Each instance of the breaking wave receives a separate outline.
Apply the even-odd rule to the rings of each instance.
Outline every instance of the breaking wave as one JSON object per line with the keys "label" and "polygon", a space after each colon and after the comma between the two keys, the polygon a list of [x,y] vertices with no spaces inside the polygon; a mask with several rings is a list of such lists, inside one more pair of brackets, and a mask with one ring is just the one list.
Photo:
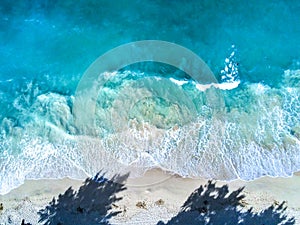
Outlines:
{"label": "breaking wave", "polygon": [[274,87],[259,83],[240,83],[232,57],[225,61],[225,69],[221,71],[222,83],[204,88],[191,80],[172,77],[148,76],[143,73],[130,71],[116,72],[109,76],[105,85],[99,92],[93,127],[88,135],[75,126],[72,108],[74,97],[54,92],[41,93],[36,84],[29,83],[26,91],[14,100],[14,108],[20,113],[14,117],[4,117],[1,122],[0,171],[0,194],[4,194],[23,183],[25,179],[57,178],[68,177],[80,179],[93,174],[103,168],[111,173],[131,171],[131,176],[141,176],[146,170],[156,167],[187,177],[201,177],[225,180],[238,179],[250,180],[263,176],[289,176],[300,169],[300,89],[300,70],[285,70],[281,85]]}

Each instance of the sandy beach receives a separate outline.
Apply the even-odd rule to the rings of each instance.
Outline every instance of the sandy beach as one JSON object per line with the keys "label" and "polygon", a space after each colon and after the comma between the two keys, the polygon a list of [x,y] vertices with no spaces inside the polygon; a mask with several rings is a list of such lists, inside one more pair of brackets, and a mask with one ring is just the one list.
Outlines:
{"label": "sandy beach", "polygon": [[[183,178],[175,175],[171,175],[158,169],[149,171],[142,177],[133,179],[129,178],[126,182],[127,189],[116,195],[123,198],[119,201],[115,202],[111,208],[122,212],[108,220],[112,224],[156,224],[160,221],[166,222],[176,215],[191,193],[201,185],[207,184],[207,179],[197,179]],[[0,201],[3,205],[3,210],[0,211],[0,224],[21,224],[22,219],[33,224],[38,224],[39,219],[37,212],[48,204],[52,198],[64,193],[71,185],[75,191],[82,185],[82,181],[65,178],[60,180],[27,180],[23,185],[7,194],[0,197]],[[258,212],[267,208],[273,205],[279,205],[282,201],[286,201],[285,206],[287,206],[286,214],[291,217],[295,217],[295,224],[300,224],[300,197],[298,192],[300,185],[300,175],[296,173],[293,177],[287,178],[275,178],[265,177],[249,182],[238,180],[227,182],[216,181],[217,186],[229,185],[229,191],[234,191],[241,187],[246,186],[242,193],[246,196],[243,202],[243,206],[246,210],[252,207],[254,212]]]}

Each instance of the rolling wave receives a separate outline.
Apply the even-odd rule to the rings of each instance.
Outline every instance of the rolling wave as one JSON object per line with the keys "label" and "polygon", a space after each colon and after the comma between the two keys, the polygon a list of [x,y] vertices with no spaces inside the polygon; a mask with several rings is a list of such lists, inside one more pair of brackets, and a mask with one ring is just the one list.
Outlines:
{"label": "rolling wave", "polygon": [[226,60],[228,78],[219,84],[212,85],[208,88],[198,88],[194,81],[174,78],[148,77],[140,73],[129,71],[118,72],[108,79],[105,85],[99,92],[93,127],[90,135],[81,132],[74,123],[74,117],[72,109],[73,97],[53,92],[40,93],[34,85],[29,85],[29,91],[14,100],[14,106],[20,113],[15,117],[4,117],[1,122],[0,171],[0,194],[4,194],[22,184],[25,179],[60,178],[68,176],[77,179],[81,179],[93,174],[103,168],[111,173],[131,171],[131,176],[139,176],[152,167],[159,167],[167,171],[187,177],[204,177],[224,180],[239,179],[249,180],[264,176],[289,176],[300,169],[300,103],[299,94],[300,70],[286,70],[280,87],[274,88],[263,84],[240,83],[237,75],[233,80],[233,70],[229,70],[230,61]]}

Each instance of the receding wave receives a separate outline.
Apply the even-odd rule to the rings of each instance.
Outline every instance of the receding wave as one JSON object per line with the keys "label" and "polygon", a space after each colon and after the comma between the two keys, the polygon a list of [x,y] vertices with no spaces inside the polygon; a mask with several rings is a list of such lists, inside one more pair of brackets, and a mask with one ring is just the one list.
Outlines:
{"label": "receding wave", "polygon": [[289,176],[300,169],[300,102],[299,95],[300,71],[286,70],[280,86],[276,88],[261,84],[240,83],[238,80],[224,81],[223,85],[239,82],[235,88],[219,88],[215,85],[200,91],[193,81],[173,78],[149,77],[135,72],[125,71],[113,74],[99,92],[93,127],[89,135],[81,131],[74,123],[74,117],[72,109],[73,97],[52,92],[44,93],[34,92],[30,97],[32,101],[29,107],[24,105],[24,96],[19,96],[13,103],[20,113],[17,117],[5,117],[1,122],[0,171],[0,194],[4,194],[23,183],[25,179],[56,178],[69,177],[81,179],[102,169],[112,172],[131,171],[131,176],[138,176],[150,168],[159,167],[167,171],[190,177],[202,177],[226,180],[238,178],[248,180],[267,175],[272,176]]}

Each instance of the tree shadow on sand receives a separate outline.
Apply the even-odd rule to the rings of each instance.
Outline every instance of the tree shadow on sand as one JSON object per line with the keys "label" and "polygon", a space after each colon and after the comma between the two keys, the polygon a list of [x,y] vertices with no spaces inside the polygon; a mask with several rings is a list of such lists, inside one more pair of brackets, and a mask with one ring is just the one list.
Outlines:
{"label": "tree shadow on sand", "polygon": [[209,181],[205,186],[201,186],[192,193],[182,207],[179,213],[165,224],[161,220],[157,225],[180,225],[184,224],[189,225],[279,225],[277,224],[286,225],[291,225],[295,224],[295,218],[288,218],[285,213],[286,209],[283,202],[277,206],[272,206],[258,213],[254,212],[252,208],[247,210],[243,208],[243,200],[246,196],[242,194],[244,187],[230,193],[227,185],[217,188],[215,182]]}
{"label": "tree shadow on sand", "polygon": [[[280,225],[294,225],[295,221],[294,217],[290,218],[286,215],[286,208],[284,202],[276,206],[271,206],[260,212],[254,212],[252,208],[246,209],[244,205],[244,201],[245,195],[242,194],[244,187],[230,193],[227,185],[217,187],[215,182],[209,181],[206,185],[201,186],[192,193],[181,208],[180,212],[166,223],[159,221],[156,225]],[[99,172],[94,178],[88,178],[78,191],[74,191],[71,187],[62,194],[58,196],[58,199],[54,199],[43,209],[38,212],[40,218],[39,222],[45,225],[83,225],[110,224],[108,220],[122,212],[120,211],[111,210],[114,203],[122,199],[117,197],[116,194],[126,189],[125,184],[129,174],[123,175],[116,175],[110,180],[106,179],[103,173]]]}
{"label": "tree shadow on sand", "polygon": [[106,179],[100,171],[94,178],[89,178],[85,180],[84,184],[80,187],[78,191],[74,191],[71,187],[65,191],[65,193],[59,195],[57,201],[54,197],[50,204],[37,213],[40,217],[39,222],[45,225],[80,225],[109,224],[109,219],[114,216],[115,216],[122,211],[112,211],[112,204],[122,199],[115,196],[116,194],[126,189],[125,184],[124,184],[130,174],[122,175],[116,175],[110,180]]}

